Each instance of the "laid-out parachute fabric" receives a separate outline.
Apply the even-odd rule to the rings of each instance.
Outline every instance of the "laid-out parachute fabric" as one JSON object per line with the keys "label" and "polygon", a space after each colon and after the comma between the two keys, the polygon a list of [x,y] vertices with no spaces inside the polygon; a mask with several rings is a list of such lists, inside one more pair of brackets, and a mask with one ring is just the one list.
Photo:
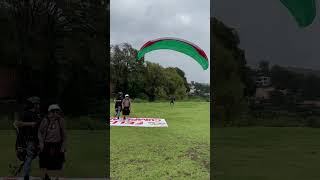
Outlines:
{"label": "laid-out parachute fabric", "polygon": [[300,27],[306,27],[313,23],[314,18],[315,20],[316,12],[316,4],[315,0],[280,0],[288,9],[295,19]]}
{"label": "laid-out parachute fabric", "polygon": [[180,52],[185,54],[191,57],[199,63],[205,71],[208,67],[208,59],[205,53],[201,48],[190,42],[181,39],[171,38],[159,38],[161,39],[157,39],[150,41],[149,41],[143,45],[139,51],[137,56],[137,60],[139,60],[147,53],[155,50],[164,49],[172,50]]}

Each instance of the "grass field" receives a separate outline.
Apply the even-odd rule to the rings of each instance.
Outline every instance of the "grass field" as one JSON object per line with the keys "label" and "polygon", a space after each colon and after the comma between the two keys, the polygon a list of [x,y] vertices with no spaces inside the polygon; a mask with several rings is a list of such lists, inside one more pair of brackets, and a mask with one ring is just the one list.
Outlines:
{"label": "grass field", "polygon": [[254,127],[252,128],[214,128],[213,131],[214,150],[210,153],[214,160],[212,165],[213,169],[214,179],[219,180],[287,180],[320,180],[319,168],[320,158],[320,129],[310,128],[270,128]]}
{"label": "grass field", "polygon": [[[163,103],[134,103],[132,107],[132,112],[131,117],[147,117],[162,118],[166,119],[169,127],[165,128],[119,127],[111,127],[111,160],[110,164],[111,168],[111,179],[117,180],[124,179],[193,179],[201,180],[204,179],[209,179],[210,165],[210,110],[208,102],[177,102],[174,107],[170,107],[169,102]],[[111,104],[111,112],[114,112],[113,106],[115,105]]]}
{"label": "grass field", "polygon": [[[96,177],[105,177],[106,160],[106,156],[105,149],[106,148],[105,137],[106,132],[102,131],[68,130],[68,138],[67,147],[68,152],[66,157],[67,159],[65,166],[65,170],[64,177],[79,177],[83,178]],[[15,151],[15,132],[11,130],[0,130],[0,140],[1,144],[0,153],[1,157],[0,172],[0,177],[10,176],[9,165],[11,163],[16,165],[19,161],[16,160]],[[33,167],[32,171],[31,176],[40,177],[39,168],[38,159],[33,160]]]}

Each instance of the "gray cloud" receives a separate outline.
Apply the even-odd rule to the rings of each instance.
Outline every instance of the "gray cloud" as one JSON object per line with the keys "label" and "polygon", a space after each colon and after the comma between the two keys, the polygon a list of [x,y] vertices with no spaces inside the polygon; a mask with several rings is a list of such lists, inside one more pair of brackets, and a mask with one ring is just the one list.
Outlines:
{"label": "gray cloud", "polygon": [[227,25],[236,29],[240,35],[241,47],[245,50],[248,63],[254,65],[256,65],[261,59],[265,59],[269,61],[273,64],[277,64],[285,66],[291,66],[318,69],[320,69],[320,53],[319,49],[320,31],[320,23],[319,14],[312,25],[306,28],[299,28],[296,22],[286,8],[281,4],[279,0],[258,0],[260,1],[244,0],[240,1],[234,0],[215,0],[212,5],[213,11],[213,15],[227,24]]}
{"label": "gray cloud", "polygon": [[[205,51],[208,57],[210,57],[210,0],[204,0],[199,1],[191,0],[138,0],[134,1],[130,0],[112,0],[110,5],[111,25],[110,29],[111,31],[111,44],[116,44],[126,42],[130,43],[134,48],[139,49],[143,44],[149,40],[161,37],[172,37],[185,39],[198,45]],[[191,58],[183,54],[172,51],[164,50],[157,50],[146,55],[146,60],[158,63],[166,67],[171,66],[178,67],[184,71],[185,71],[188,81],[194,80],[195,81],[209,83],[210,81],[210,70],[203,71],[200,65],[199,65]]]}

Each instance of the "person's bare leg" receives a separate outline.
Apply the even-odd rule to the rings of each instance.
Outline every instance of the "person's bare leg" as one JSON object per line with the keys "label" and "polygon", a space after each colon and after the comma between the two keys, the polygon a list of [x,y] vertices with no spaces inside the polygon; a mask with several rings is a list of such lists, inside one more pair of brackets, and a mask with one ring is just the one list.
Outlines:
{"label": "person's bare leg", "polygon": [[57,179],[62,180],[63,178],[63,171],[62,170],[58,170],[56,171],[57,177],[56,175],[56,180],[59,180]]}

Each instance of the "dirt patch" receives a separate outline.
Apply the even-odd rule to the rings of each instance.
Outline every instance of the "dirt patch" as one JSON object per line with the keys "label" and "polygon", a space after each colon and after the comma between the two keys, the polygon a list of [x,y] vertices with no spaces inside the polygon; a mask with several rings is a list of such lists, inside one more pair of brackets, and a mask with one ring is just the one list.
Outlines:
{"label": "dirt patch", "polygon": [[202,160],[203,167],[205,167],[209,172],[210,168],[210,160]]}
{"label": "dirt patch", "polygon": [[189,149],[187,152],[188,157],[192,160],[194,161],[198,161],[199,159],[197,151],[194,149]]}
{"label": "dirt patch", "polygon": [[210,169],[210,159],[205,159],[201,158],[201,154],[195,149],[197,148],[190,148],[190,150],[189,148],[184,156],[186,156],[192,160],[197,162],[197,163],[201,165],[201,167],[202,167],[209,171]]}

